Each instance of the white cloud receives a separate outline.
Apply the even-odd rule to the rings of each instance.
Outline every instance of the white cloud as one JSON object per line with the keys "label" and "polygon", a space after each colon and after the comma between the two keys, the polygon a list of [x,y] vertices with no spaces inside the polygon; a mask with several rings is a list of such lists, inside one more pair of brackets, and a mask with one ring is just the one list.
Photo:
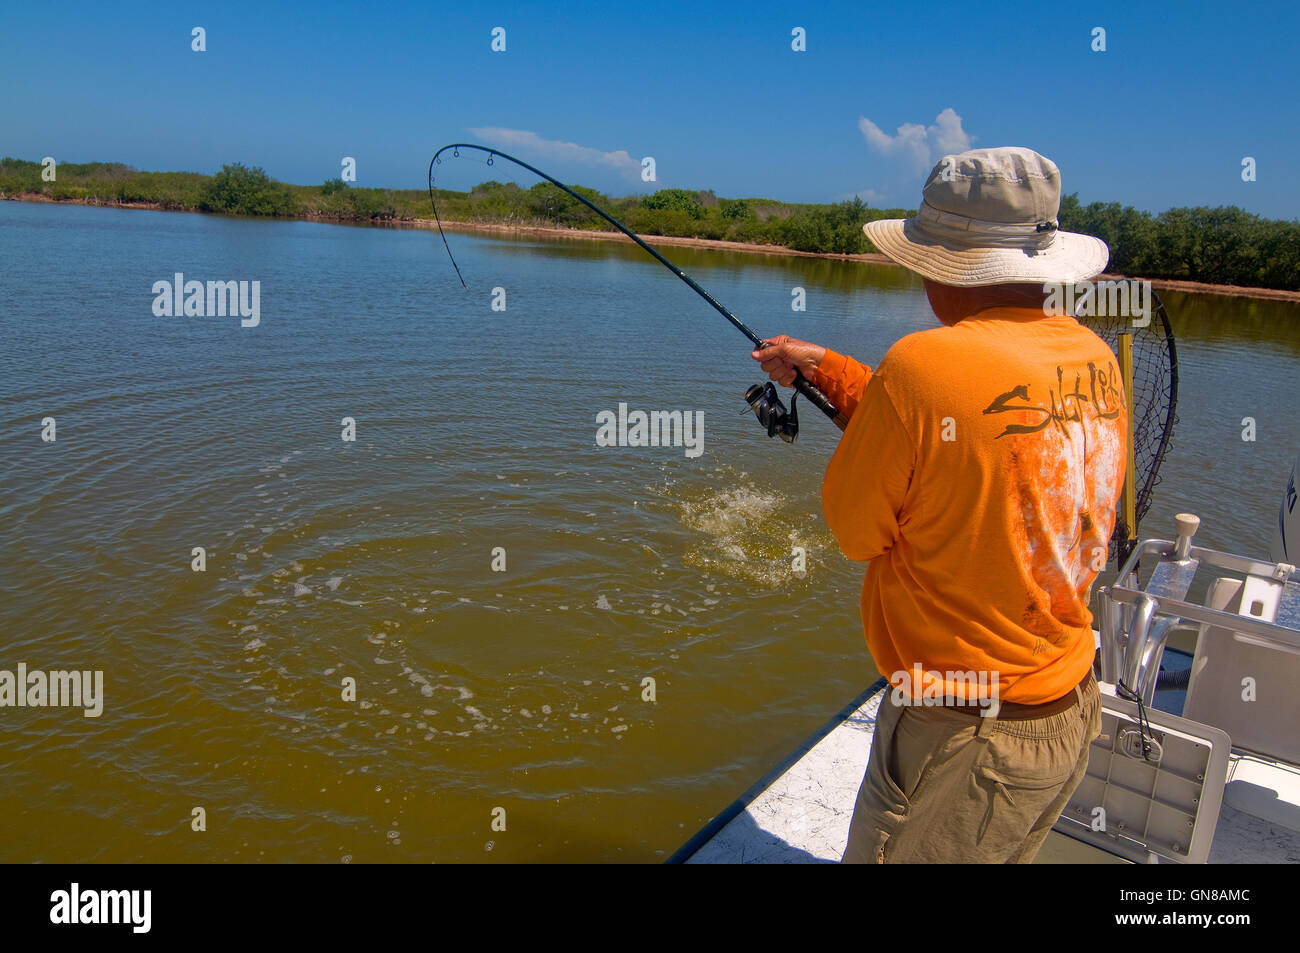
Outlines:
{"label": "white cloud", "polygon": [[969,150],[973,139],[962,128],[962,118],[950,107],[943,110],[936,118],[936,123],[927,130],[933,145],[937,151],[936,160],[943,155],[961,153]]}
{"label": "white cloud", "polygon": [[630,180],[640,180],[641,163],[624,150],[607,152],[569,142],[541,138],[535,132],[497,127],[483,127],[468,130],[476,137],[483,140],[489,145],[494,145],[545,159],[601,166],[612,169]]}
{"label": "white cloud", "polygon": [[886,135],[871,119],[860,117],[858,125],[869,147],[885,157],[898,158],[905,163],[911,172],[921,175],[928,173],[940,156],[968,150],[973,140],[962,128],[962,118],[950,107],[944,109],[936,118],[935,123],[927,127],[916,123],[905,123],[899,127],[895,136]]}

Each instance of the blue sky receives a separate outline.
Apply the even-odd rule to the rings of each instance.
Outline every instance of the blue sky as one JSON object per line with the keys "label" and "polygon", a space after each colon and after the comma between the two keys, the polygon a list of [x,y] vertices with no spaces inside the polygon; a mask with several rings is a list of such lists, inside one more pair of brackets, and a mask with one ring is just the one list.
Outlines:
{"label": "blue sky", "polygon": [[[6,3],[0,17],[0,155],[66,161],[119,160],[143,169],[213,172],[228,161],[260,165],[280,180],[313,184],[338,175],[343,155],[357,158],[358,185],[421,188],[429,156],[440,145],[459,138],[499,145],[561,178],[620,195],[659,187],[712,188],[720,195],[831,202],[860,193],[873,205],[915,207],[927,169],[954,146],[1028,145],[1060,164],[1067,193],[1159,211],[1171,206],[1236,204],[1269,217],[1300,218],[1300,131],[1295,41],[1300,14],[1289,4],[997,3],[693,3],[551,3],[59,4]],[[467,162],[439,181],[464,188],[489,175]],[[648,186],[635,174],[646,155],[655,157],[658,181]],[[506,52],[491,52],[491,29],[506,28]],[[806,28],[807,52],[791,51],[792,28]],[[194,26],[206,29],[207,52],[190,50]],[[1257,181],[1242,182],[1241,162],[1256,158]],[[1106,28],[1106,52],[1092,51],[1092,29]]]}

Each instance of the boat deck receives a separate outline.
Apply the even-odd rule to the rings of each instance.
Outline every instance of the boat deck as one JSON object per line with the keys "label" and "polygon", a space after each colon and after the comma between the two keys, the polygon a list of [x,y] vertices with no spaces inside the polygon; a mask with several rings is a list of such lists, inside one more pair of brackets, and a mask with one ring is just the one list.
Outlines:
{"label": "boat deck", "polygon": [[[839,863],[843,853],[857,793],[866,769],[878,711],[887,686],[881,678],[805,744],[712,821],[669,859],[668,863],[728,863],[763,864]],[[1209,863],[1300,863],[1300,769],[1232,750],[1227,786],[1209,859]],[[1037,858],[1037,863],[1125,863],[1123,859],[1054,831]],[[1177,692],[1157,699],[1157,706],[1182,709]]]}

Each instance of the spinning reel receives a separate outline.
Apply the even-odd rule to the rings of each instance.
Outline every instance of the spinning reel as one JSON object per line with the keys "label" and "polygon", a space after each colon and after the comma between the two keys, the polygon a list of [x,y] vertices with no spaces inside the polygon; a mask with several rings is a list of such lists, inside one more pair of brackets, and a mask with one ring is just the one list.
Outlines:
{"label": "spinning reel", "polygon": [[792,395],[791,403],[788,411],[780,398],[773,383],[769,380],[766,384],[750,386],[745,395],[745,399],[761,424],[766,430],[769,437],[780,436],[786,443],[792,443],[796,440],[799,426],[796,406],[797,392]]}

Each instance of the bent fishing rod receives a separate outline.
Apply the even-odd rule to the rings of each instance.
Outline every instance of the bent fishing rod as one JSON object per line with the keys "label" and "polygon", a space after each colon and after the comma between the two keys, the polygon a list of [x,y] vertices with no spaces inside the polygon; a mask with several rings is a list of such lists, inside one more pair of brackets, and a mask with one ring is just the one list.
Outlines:
{"label": "bent fishing rod", "polygon": [[[487,153],[487,165],[492,166],[496,157],[507,160],[547,181],[590,209],[629,238],[685,283],[751,341],[759,351],[771,345],[759,336],[688,275],[619,221],[573,189],[530,164],[496,149],[470,143],[453,143],[440,148],[430,161],[428,176],[429,195],[439,233],[462,286],[467,287],[447,241],[436,206],[434,167],[442,162],[441,155],[450,150],[454,157],[459,157],[461,148]],[[780,436],[787,442],[794,442],[798,431],[798,420],[794,395],[788,412],[782,403],[771,381],[763,385],[754,385],[748,389],[745,399],[767,431],[769,436]],[[809,381],[795,368],[794,389],[831,419],[842,431],[847,425],[847,419],[817,387]]]}

